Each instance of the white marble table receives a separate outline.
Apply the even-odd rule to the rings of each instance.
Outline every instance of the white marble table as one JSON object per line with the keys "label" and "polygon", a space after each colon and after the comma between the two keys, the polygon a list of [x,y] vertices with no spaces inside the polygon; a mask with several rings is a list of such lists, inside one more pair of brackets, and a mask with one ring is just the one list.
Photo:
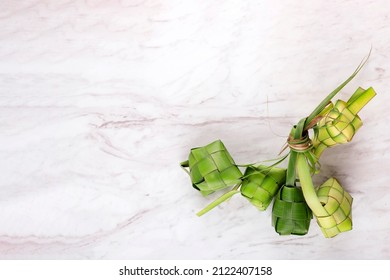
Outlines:
{"label": "white marble table", "polygon": [[[390,83],[390,4],[387,0],[330,1],[68,1],[4,1],[0,2],[0,259],[365,259],[390,259],[389,119]],[[347,77],[372,47],[372,53],[368,64],[352,83],[341,92],[340,97],[345,99],[359,86],[375,88],[379,95],[360,113],[364,124],[352,143],[325,152],[322,159],[322,174],[316,177],[317,183],[334,174],[353,195],[354,230],[332,239],[324,239],[313,219],[309,235],[279,237],[271,226],[271,210],[261,213],[239,195],[200,219],[194,214],[213,199],[203,197],[191,187],[189,179],[178,164],[186,158],[191,147],[203,145],[221,138],[237,162],[246,163],[275,157],[285,141],[291,125],[307,114],[328,93]]]}

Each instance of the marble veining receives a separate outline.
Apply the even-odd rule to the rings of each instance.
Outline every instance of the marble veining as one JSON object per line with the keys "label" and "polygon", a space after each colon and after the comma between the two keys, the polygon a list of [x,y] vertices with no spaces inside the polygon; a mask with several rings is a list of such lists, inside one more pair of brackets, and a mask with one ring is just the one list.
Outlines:
{"label": "marble veining", "polygon": [[[158,0],[100,1],[2,1],[0,11],[0,259],[390,259],[390,253],[389,130],[390,5],[387,0],[327,1],[162,1]],[[237,196],[200,219],[194,214],[213,199],[203,197],[191,187],[189,178],[179,167],[179,162],[185,160],[191,147],[204,145],[216,139],[222,139],[237,163],[248,163],[277,157],[292,124],[304,116],[351,73],[372,46],[372,54],[366,67],[339,95],[344,100],[359,86],[374,87],[378,95],[360,114],[364,124],[352,143],[326,151],[322,159],[322,172],[314,179],[318,184],[334,174],[354,197],[353,213],[354,230],[332,239],[324,239],[313,221],[309,235],[279,237],[271,226],[271,211],[260,213],[242,197]]]}

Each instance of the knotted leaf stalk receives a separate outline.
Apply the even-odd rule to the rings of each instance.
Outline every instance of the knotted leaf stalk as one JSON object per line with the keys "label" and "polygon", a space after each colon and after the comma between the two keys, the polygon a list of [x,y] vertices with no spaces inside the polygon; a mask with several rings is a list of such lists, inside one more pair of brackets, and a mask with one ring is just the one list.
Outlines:
{"label": "knotted leaf stalk", "polygon": [[[300,120],[291,130],[283,151],[289,147],[289,152],[269,165],[261,163],[237,165],[221,140],[215,141],[205,146],[191,149],[188,160],[181,163],[181,167],[189,174],[193,187],[205,196],[224,189],[231,188],[196,214],[200,217],[233,196],[239,193],[260,211],[265,211],[274,200],[272,208],[272,225],[277,233],[281,235],[304,235],[308,233],[311,220],[314,216],[324,236],[329,238],[352,229],[352,197],[335,178],[330,178],[317,188],[313,184],[312,177],[320,171],[319,158],[325,150],[338,144],[344,144],[350,142],[362,125],[362,121],[357,114],[376,94],[373,88],[364,89],[359,87],[346,102],[341,100],[332,103],[332,99],[352,80],[367,62],[368,56],[357,68],[352,75],[325,98],[312,112],[309,116]],[[287,168],[276,167],[288,158]],[[310,138],[309,130],[313,130],[313,139]],[[239,168],[245,168],[244,173]]]}

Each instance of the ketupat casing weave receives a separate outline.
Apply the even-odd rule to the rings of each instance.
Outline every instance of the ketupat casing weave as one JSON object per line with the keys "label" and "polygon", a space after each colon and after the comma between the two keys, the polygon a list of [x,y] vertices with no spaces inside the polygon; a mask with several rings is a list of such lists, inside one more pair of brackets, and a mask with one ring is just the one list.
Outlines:
{"label": "ketupat casing weave", "polygon": [[329,216],[317,217],[317,222],[321,229],[325,237],[329,238],[333,237],[342,232],[348,231],[352,229],[352,203],[353,199],[349,193],[342,188],[338,181],[334,178],[330,178],[319,187],[317,191],[317,195],[320,201],[324,208],[329,214]]}
{"label": "ketupat casing weave", "polygon": [[251,167],[251,166],[246,169],[244,175],[242,185],[240,189],[242,195],[248,199],[255,207],[261,211],[266,210],[269,205],[276,194],[280,188],[285,182],[286,174],[286,169],[279,168],[275,167],[270,168],[266,166]]}
{"label": "ketupat casing weave", "polygon": [[203,195],[207,195],[215,191],[222,189],[241,183],[242,174],[224,145],[221,140],[216,140],[208,145],[191,149],[188,161],[183,162],[181,167],[189,167],[191,180],[194,188],[198,189]]}
{"label": "ketupat casing weave", "polygon": [[272,224],[275,229],[275,231],[281,235],[303,235],[307,234],[310,226],[310,222],[312,218],[312,213],[310,209],[306,203],[301,189],[297,187],[289,187],[284,184],[279,191],[275,199],[272,211]]}
{"label": "ketupat casing weave", "polygon": [[317,152],[317,154],[321,154],[324,149],[338,144],[342,144],[350,142],[358,129],[362,126],[362,122],[359,116],[355,115],[348,110],[347,103],[341,100],[337,100],[331,111],[322,119],[314,129],[315,135],[314,133],[313,144]]}
{"label": "ketupat casing weave", "polygon": [[314,133],[313,141],[312,141],[315,153],[318,158],[327,147],[331,147],[338,144],[342,144],[350,142],[358,129],[362,126],[362,122],[360,118],[357,114],[371,98],[373,98],[376,94],[372,87],[366,90],[359,87],[347,102],[338,99],[334,105],[331,105],[330,111],[321,119],[317,125],[313,127]]}

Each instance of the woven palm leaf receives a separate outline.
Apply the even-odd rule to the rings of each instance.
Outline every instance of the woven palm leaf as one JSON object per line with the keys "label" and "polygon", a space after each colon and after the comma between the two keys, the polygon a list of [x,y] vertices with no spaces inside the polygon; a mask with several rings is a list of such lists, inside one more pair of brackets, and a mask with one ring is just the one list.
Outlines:
{"label": "woven palm leaf", "polygon": [[317,217],[317,222],[321,229],[325,237],[329,238],[333,237],[342,232],[348,231],[352,229],[352,203],[353,199],[349,193],[343,189],[337,180],[333,178],[330,178],[318,188],[317,193],[318,198],[326,211],[328,212],[328,216]]}
{"label": "woven palm leaf", "polygon": [[272,167],[272,168],[265,166],[251,167],[251,166],[246,169],[244,175],[244,179],[241,186],[240,190],[242,195],[248,199],[258,210],[263,211],[267,209],[273,198],[276,194],[280,188],[285,182],[286,174],[286,170],[281,168]]}
{"label": "woven palm leaf", "polygon": [[241,182],[242,174],[224,145],[219,139],[207,145],[191,149],[189,156],[189,160],[181,163],[182,168],[189,167],[189,173],[194,188],[200,191],[203,195],[207,195],[215,191],[226,188],[230,186],[235,185]]}
{"label": "woven palm leaf", "polygon": [[310,209],[307,205],[303,196],[302,190],[300,188],[294,187],[283,186],[279,191],[275,199],[272,211],[272,224],[275,229],[275,231],[281,235],[304,235],[308,232],[310,224],[312,217],[312,213]]}
{"label": "woven palm leaf", "polygon": [[351,141],[358,129],[362,126],[362,122],[360,118],[357,114],[376,94],[372,88],[365,90],[359,87],[347,102],[338,99],[332,108],[319,122],[314,128],[313,146],[315,150],[315,154],[318,158],[327,147],[331,147],[337,144],[343,144]]}

